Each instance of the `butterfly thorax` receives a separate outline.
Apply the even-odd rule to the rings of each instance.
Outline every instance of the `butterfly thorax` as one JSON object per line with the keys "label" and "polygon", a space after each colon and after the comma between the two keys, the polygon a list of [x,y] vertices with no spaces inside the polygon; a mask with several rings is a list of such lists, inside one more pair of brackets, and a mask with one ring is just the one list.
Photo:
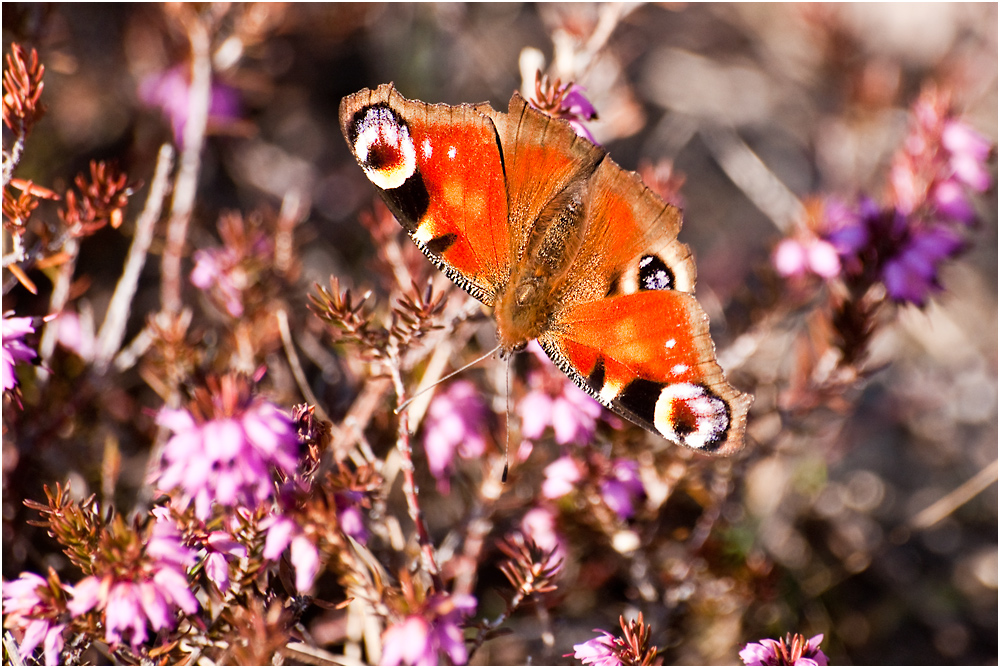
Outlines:
{"label": "butterfly thorax", "polygon": [[523,248],[518,254],[520,261],[516,263],[509,281],[502,286],[495,301],[499,343],[504,351],[511,352],[519,349],[549,329],[551,317],[558,302],[566,278],[579,250],[586,231],[586,202],[588,179],[581,178],[572,182],[544,206],[532,224]]}

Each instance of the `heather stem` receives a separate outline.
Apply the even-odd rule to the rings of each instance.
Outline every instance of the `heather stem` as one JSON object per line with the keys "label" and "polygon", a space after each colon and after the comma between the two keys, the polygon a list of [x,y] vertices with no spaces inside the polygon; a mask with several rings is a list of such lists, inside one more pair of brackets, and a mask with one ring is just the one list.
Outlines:
{"label": "heather stem", "polygon": [[6,158],[3,165],[3,187],[6,187],[12,179],[13,173],[20,160],[23,151],[26,135],[22,127],[9,154],[4,156]]}
{"label": "heather stem", "polygon": [[161,270],[162,274],[161,298],[163,309],[174,314],[181,311],[181,260],[194,201],[200,167],[200,152],[203,145],[209,110],[211,86],[211,68],[208,33],[199,19],[192,15],[185,21],[191,46],[192,60],[192,70],[187,121],[185,125],[180,163],[175,185]]}
{"label": "heather stem", "polygon": [[129,311],[153,236],[155,224],[159,220],[163,201],[165,197],[168,178],[173,164],[173,148],[168,144],[164,144],[160,150],[152,182],[146,204],[136,223],[136,230],[125,266],[109,306],[108,311],[98,337],[98,348],[95,359],[97,370],[102,373],[106,370],[112,358],[119,349],[123,339]]}
{"label": "heather stem", "polygon": [[[434,548],[425,524],[418,497],[419,491],[414,475],[415,469],[412,457],[407,412],[403,411],[399,417],[397,437],[397,448],[402,458],[402,470],[404,478],[403,490],[410,516],[416,527],[423,565],[432,578],[436,591],[444,591],[444,586],[434,554]],[[401,378],[396,351],[391,351],[388,365],[399,404],[405,401],[406,393]]]}

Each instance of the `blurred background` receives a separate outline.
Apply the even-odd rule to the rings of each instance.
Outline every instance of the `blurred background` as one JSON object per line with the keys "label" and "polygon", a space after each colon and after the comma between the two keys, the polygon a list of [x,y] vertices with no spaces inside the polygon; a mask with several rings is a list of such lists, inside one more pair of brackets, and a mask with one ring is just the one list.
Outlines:
{"label": "blurred background", "polygon": [[[321,326],[305,312],[305,290],[336,275],[351,288],[385,290],[367,273],[377,247],[359,215],[373,210],[373,192],[341,137],[336,114],[342,96],[391,80],[405,97],[451,104],[488,101],[499,110],[535,67],[580,84],[600,115],[589,129],[623,168],[668,159],[680,176],[685,222],[681,236],[698,258],[698,296],[711,317],[714,338],[733,385],[756,393],[748,452],[732,462],[700,462],[673,453],[697,481],[645,519],[655,530],[642,562],[605,546],[573,556],[593,590],[565,590],[550,612],[557,636],[578,643],[642,607],[666,663],[734,663],[741,644],[794,631],[825,634],[824,650],[836,664],[995,664],[997,660],[997,196],[995,187],[976,202],[983,224],[969,233],[969,252],[944,267],[941,291],[926,308],[900,307],[880,322],[863,375],[837,398],[789,410],[796,342],[809,328],[808,310],[779,310],[781,290],[769,265],[774,244],[788,231],[795,200],[816,194],[882,197],[892,156],[906,135],[911,104],[930,81],[949,90],[960,117],[995,144],[997,137],[997,6],[993,4],[771,4],[543,5],[459,4],[285,4],[214,6],[212,111],[189,242],[191,249],[217,244],[216,222],[223,211],[273,217],[292,193],[302,213],[295,235],[302,271],[293,324],[321,339]],[[35,128],[16,176],[60,190],[94,159],[113,160],[134,179],[149,185],[159,145],[183,131],[188,40],[162,4],[3,4],[3,40],[37,48],[46,69],[44,98],[49,113]],[[88,427],[98,410],[112,413],[122,460],[115,487],[102,492],[127,509],[141,484],[156,397],[135,373],[105,391],[104,408],[69,400],[80,387],[67,383],[62,400],[73,420],[51,414],[60,403],[48,390],[45,407],[30,407],[4,435],[4,578],[61,563],[51,544],[25,524],[32,517],[20,500],[41,498],[41,484],[70,478],[79,492],[97,492],[106,442]],[[82,243],[72,301],[83,319],[106,309],[129,242],[129,222],[120,230],[105,229]],[[533,617],[512,618],[515,635],[485,644],[474,662],[567,661],[531,639]],[[341,416],[358,390],[316,353],[308,368],[313,389],[331,416]],[[159,306],[153,259],[130,314],[127,342]],[[39,296],[18,288],[4,295],[3,307],[28,316],[48,313],[47,279],[38,273]],[[698,493],[721,496],[710,539],[691,551],[684,547],[710,502]],[[447,526],[449,498],[427,500],[431,525]],[[68,352],[54,361],[56,373],[79,374]],[[144,188],[126,218],[134,221]],[[651,600],[637,582],[652,583]]]}

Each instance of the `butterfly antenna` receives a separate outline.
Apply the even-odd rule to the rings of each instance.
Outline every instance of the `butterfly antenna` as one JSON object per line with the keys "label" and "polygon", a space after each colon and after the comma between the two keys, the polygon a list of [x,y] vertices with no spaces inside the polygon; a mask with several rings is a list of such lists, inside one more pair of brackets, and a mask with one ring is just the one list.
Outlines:
{"label": "butterfly antenna", "polygon": [[511,357],[507,357],[507,361],[505,378],[506,384],[506,439],[504,457],[504,466],[501,479],[501,483],[506,483],[508,475],[509,465],[510,424],[511,403],[510,382]]}
{"label": "butterfly antenna", "polygon": [[411,403],[421,395],[433,389],[438,385],[448,380],[458,374],[488,358],[501,349],[499,343],[496,347],[475,360],[459,368],[438,380],[432,384],[418,391],[406,401],[394,410],[394,414],[398,415]]}

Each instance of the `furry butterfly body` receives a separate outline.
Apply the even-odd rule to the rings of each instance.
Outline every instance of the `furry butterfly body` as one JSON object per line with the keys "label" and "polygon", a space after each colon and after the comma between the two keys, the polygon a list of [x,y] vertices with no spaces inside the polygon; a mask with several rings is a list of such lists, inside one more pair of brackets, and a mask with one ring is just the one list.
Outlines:
{"label": "furry butterfly body", "polygon": [[340,125],[350,148],[365,173],[419,249],[457,284],[494,310],[500,347],[509,355],[535,338],[555,364],[579,386],[616,413],[670,440],[706,453],[729,454],[742,448],[746,417],[752,398],[729,385],[717,363],[705,313],[694,298],[695,268],[689,248],[676,239],[681,226],[681,212],[650,191],[635,173],[622,169],[599,147],[576,135],[568,123],[551,118],[532,108],[515,92],[505,114],[487,105],[432,105],[403,98],[389,83],[372,90],[365,89],[341,101]]}

